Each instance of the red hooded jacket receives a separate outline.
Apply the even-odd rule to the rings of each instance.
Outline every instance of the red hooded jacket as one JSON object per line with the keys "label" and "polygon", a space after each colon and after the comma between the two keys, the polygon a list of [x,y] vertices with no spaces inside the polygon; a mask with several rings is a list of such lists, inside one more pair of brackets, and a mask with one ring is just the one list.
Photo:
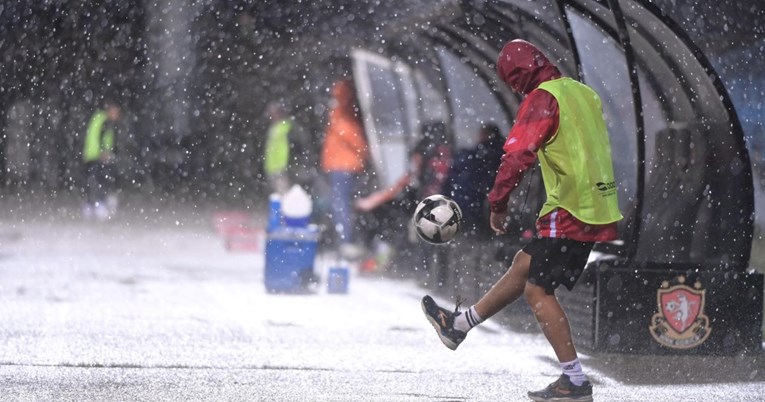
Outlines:
{"label": "red hooded jacket", "polygon": [[[510,194],[515,189],[525,173],[536,161],[537,151],[557,132],[559,123],[559,110],[557,100],[549,93],[537,88],[541,83],[561,77],[561,73],[556,66],[552,64],[542,52],[529,42],[521,40],[513,40],[505,45],[500,53],[497,63],[497,75],[512,89],[525,97],[520,106],[513,126],[503,147],[504,152],[494,185],[488,196],[491,211],[498,213],[506,212]],[[537,219],[537,232],[540,237],[562,237],[588,242],[613,240],[617,238],[617,223],[602,225],[591,225],[581,222],[564,209],[559,208]]]}

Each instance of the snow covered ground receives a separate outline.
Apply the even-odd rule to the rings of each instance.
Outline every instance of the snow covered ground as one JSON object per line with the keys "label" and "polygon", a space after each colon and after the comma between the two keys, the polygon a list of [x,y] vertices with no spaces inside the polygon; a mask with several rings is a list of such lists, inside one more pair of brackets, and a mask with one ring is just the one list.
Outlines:
{"label": "snow covered ground", "polygon": [[[410,281],[352,274],[347,295],[328,294],[322,285],[315,294],[296,295],[268,294],[263,286],[263,253],[225,251],[222,238],[210,227],[207,211],[191,217],[167,209],[133,212],[106,223],[85,222],[67,215],[34,219],[7,216],[0,221],[0,400],[132,401],[137,400],[336,401],[523,401],[527,390],[540,388],[557,378],[559,371],[551,350],[540,333],[518,333],[491,321],[471,332],[456,352],[443,347],[420,310],[419,301],[425,291]],[[763,356],[676,358],[659,356],[581,356],[595,388],[595,399],[602,401],[762,401],[765,394],[765,365]],[[323,277],[332,261],[319,257],[315,271]]]}

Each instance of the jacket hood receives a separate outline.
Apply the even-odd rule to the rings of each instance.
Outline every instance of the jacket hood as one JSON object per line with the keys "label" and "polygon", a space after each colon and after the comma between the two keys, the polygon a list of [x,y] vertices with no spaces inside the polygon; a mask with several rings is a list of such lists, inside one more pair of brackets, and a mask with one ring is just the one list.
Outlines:
{"label": "jacket hood", "polygon": [[562,75],[556,66],[550,62],[546,56],[536,47],[532,44],[524,40],[517,39],[509,42],[504,46],[499,55],[497,62],[497,74],[507,85],[515,91],[523,95],[526,95],[539,86],[543,82],[558,78]]}

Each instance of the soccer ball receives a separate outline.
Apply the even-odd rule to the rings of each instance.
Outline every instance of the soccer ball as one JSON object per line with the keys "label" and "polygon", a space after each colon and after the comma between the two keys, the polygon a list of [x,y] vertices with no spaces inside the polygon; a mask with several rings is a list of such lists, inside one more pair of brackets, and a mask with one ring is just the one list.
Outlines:
{"label": "soccer ball", "polygon": [[413,223],[419,237],[425,241],[432,244],[443,244],[452,240],[458,232],[462,221],[462,213],[460,208],[456,202],[450,198],[440,194],[436,194],[423,199],[416,207],[413,217]]}

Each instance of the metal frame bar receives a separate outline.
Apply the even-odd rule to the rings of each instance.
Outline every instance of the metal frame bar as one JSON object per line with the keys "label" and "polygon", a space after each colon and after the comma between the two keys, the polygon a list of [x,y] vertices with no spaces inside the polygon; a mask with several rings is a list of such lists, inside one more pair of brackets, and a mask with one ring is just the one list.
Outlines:
{"label": "metal frame bar", "polygon": [[[624,50],[630,84],[632,92],[637,144],[637,172],[636,203],[633,212],[637,218],[641,218],[644,203],[645,183],[645,144],[646,140],[645,135],[645,128],[643,116],[642,101],[634,53],[627,28],[625,19],[620,7],[619,0],[608,0],[609,5],[614,17],[617,26],[618,34],[618,38]],[[641,226],[641,219],[633,219],[632,234],[627,249],[627,256],[630,260],[636,255]]]}

